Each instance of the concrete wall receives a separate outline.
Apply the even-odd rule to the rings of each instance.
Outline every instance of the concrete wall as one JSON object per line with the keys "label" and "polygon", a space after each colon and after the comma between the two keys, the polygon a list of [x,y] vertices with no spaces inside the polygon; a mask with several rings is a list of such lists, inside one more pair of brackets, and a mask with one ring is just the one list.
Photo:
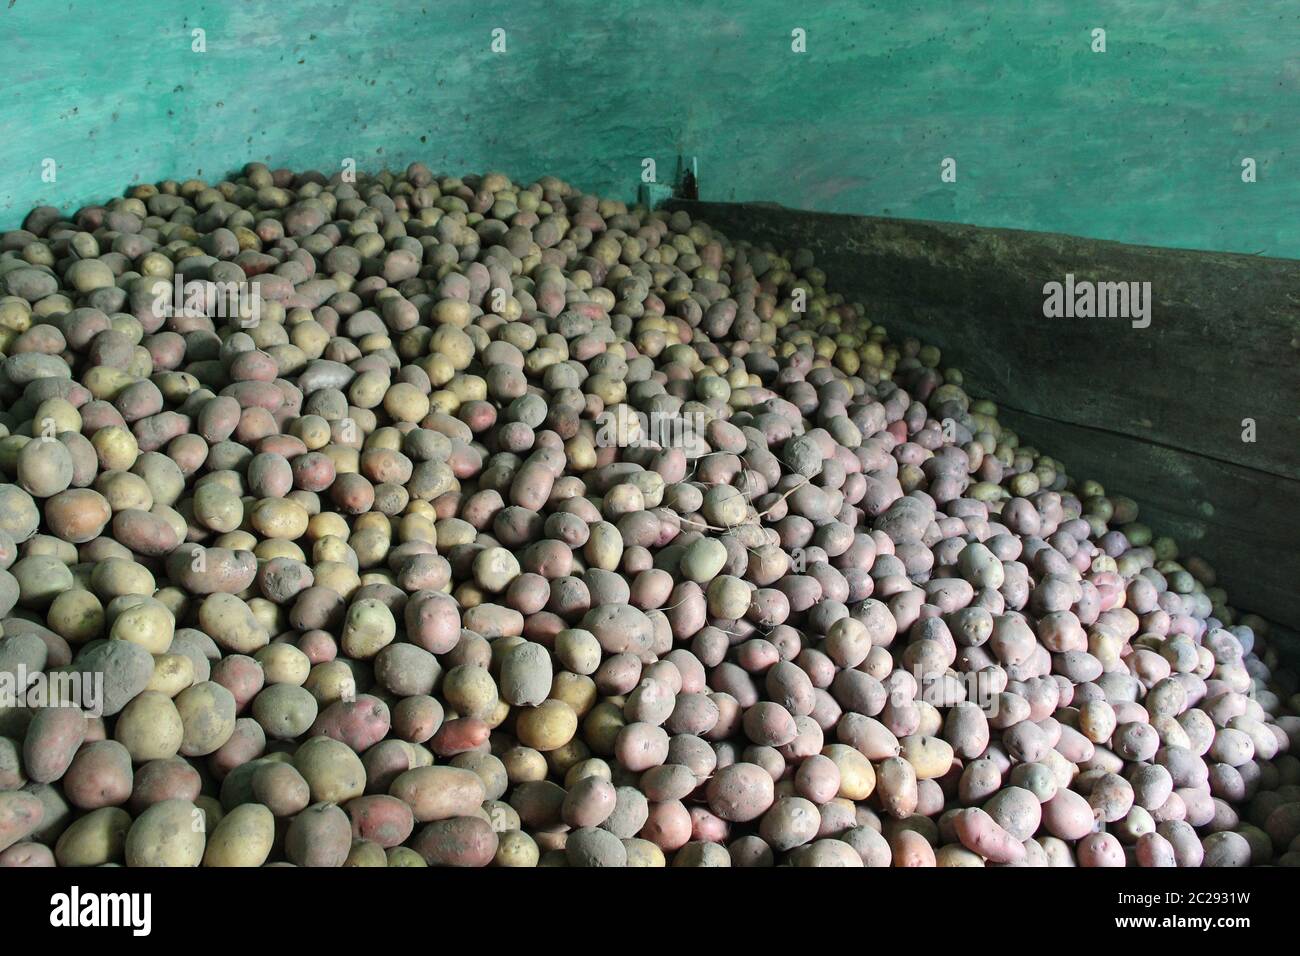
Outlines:
{"label": "concrete wall", "polygon": [[[195,176],[218,178],[249,160],[332,171],[350,156],[364,169],[421,160],[455,173],[497,167],[524,178],[551,172],[590,189],[632,198],[646,156],[669,178],[679,153],[698,157],[703,199],[774,201],[803,208],[1010,226],[1162,245],[1300,257],[1299,154],[1300,10],[1291,0],[1109,0],[857,0],[818,4],[808,13],[786,0],[510,0],[0,0],[0,47],[6,74],[0,105],[0,228],[14,227],[33,204],[70,208],[116,195],[130,182]],[[1258,182],[1242,183],[1242,158],[1256,159]],[[956,183],[940,181],[943,158],[957,161]],[[807,53],[791,52],[793,29],[806,30]],[[1092,52],[1094,27],[1106,29],[1106,53]],[[192,52],[194,28],[205,29],[207,53]],[[506,53],[490,50],[495,28],[505,29]],[[44,159],[56,162],[56,182],[42,181]]]}

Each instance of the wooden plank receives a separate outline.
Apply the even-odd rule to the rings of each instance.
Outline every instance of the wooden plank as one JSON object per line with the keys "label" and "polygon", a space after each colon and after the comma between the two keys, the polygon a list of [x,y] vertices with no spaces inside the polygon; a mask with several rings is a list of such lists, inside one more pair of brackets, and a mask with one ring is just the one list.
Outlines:
{"label": "wooden plank", "polygon": [[1300,608],[1295,597],[1300,575],[1300,510],[1293,505],[1300,497],[1300,482],[1105,431],[1083,427],[1004,407],[1000,420],[1019,434],[1022,441],[1062,461],[1072,479],[1096,478],[1111,492],[1126,495],[1140,503],[1140,521],[1180,542],[1181,554],[1202,556],[1215,568],[1232,606],[1250,610],[1293,627],[1300,627]]}
{"label": "wooden plank", "polygon": [[[897,335],[912,335],[943,348],[945,363],[961,368],[974,393],[1055,419],[1113,431],[1286,477],[1300,478],[1300,261],[1136,246],[1050,234],[953,224],[797,211],[764,204],[673,202],[669,208],[682,208],[730,236],[811,249],[835,290],[872,306],[874,317]],[[1139,329],[1123,318],[1045,318],[1044,284],[1065,281],[1068,273],[1081,281],[1151,282],[1151,326]],[[1243,419],[1254,419],[1257,441],[1243,442]]]}
{"label": "wooden plank", "polygon": [[[1000,419],[1029,443],[1063,462],[1072,478],[1094,478],[1141,503],[1142,520],[1215,566],[1232,605],[1300,630],[1300,547],[1300,298],[1300,261],[1146,248],[1063,236],[935,223],[801,212],[767,204],[716,204],[674,200],[671,204],[737,238],[812,250],[832,289],[861,302],[896,336],[909,334],[944,349],[944,362],[963,369],[970,393],[999,403]],[[1123,319],[1048,319],[1043,316],[1043,283],[1063,280],[1067,271],[1079,279],[1151,281],[1154,302],[1151,327],[1139,330]],[[1241,442],[1242,418],[1254,418],[1259,441]]]}

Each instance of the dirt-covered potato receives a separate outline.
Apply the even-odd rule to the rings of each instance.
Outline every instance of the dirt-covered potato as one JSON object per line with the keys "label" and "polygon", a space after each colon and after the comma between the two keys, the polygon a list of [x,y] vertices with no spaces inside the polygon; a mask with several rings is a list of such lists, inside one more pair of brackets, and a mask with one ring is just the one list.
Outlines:
{"label": "dirt-covered potato", "polygon": [[208,837],[202,863],[205,867],[257,867],[264,863],[272,850],[275,836],[275,818],[268,808],[258,803],[246,803],[236,807],[224,815]]}
{"label": "dirt-covered potato", "polygon": [[0,850],[5,850],[37,831],[46,820],[45,806],[37,796],[25,791],[0,791]]}
{"label": "dirt-covered potato", "polygon": [[23,769],[28,778],[40,783],[50,783],[64,776],[87,735],[87,721],[81,710],[76,707],[41,707],[34,714],[27,728],[23,749]]}
{"label": "dirt-covered potato", "polygon": [[306,808],[291,819],[285,835],[285,850],[288,860],[298,866],[311,867],[340,867],[347,861],[352,845],[351,826],[344,811],[332,803],[316,803]]}
{"label": "dirt-covered potato", "polygon": [[228,741],[235,730],[236,720],[236,707],[234,695],[223,686],[213,681],[207,681],[193,685],[180,693],[175,699],[175,707],[182,721],[183,733],[180,752],[187,756],[201,756],[213,753]]}
{"label": "dirt-covered potato", "polygon": [[191,801],[180,799],[167,799],[150,806],[132,821],[125,840],[124,854],[126,864],[133,867],[144,866],[195,867],[202,863],[206,841],[206,821],[204,813]]}
{"label": "dirt-covered potato", "polygon": [[416,835],[412,848],[431,866],[480,867],[489,865],[495,858],[499,844],[498,836],[487,821],[478,816],[455,816],[427,823]]}
{"label": "dirt-covered potato", "polygon": [[98,740],[84,743],[76,753],[63,776],[63,791],[72,805],[85,810],[96,810],[104,807],[125,805],[131,796],[135,782],[130,751],[116,740]]}

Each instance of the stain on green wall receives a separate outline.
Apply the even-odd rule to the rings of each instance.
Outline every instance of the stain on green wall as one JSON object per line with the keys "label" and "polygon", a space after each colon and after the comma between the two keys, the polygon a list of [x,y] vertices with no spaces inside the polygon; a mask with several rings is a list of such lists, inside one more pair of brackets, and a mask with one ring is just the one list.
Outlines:
{"label": "stain on green wall", "polygon": [[[549,0],[545,3],[492,0],[17,0],[0,2],[0,45],[6,77],[0,108],[0,227],[11,228],[38,202],[70,209],[116,195],[130,182],[227,174],[249,160],[334,172],[348,156],[367,169],[419,160],[450,173],[499,168],[523,179],[554,172],[587,189],[633,198],[645,156],[656,158],[661,179],[671,174],[679,154],[698,156],[703,199],[768,200],[802,208],[968,222],[1174,246],[1300,257],[1297,162],[1300,157],[1300,7],[1291,0],[1189,2],[1046,0],[846,0],[805,10],[784,0]],[[944,157],[957,160],[956,183],[939,179]],[[1242,183],[1244,157],[1256,160],[1258,182]],[[1106,53],[1093,53],[1091,30],[1106,29]],[[207,53],[191,52],[194,28],[205,30]],[[791,51],[795,28],[806,30],[807,53]],[[496,28],[505,30],[506,53],[490,49]],[[45,158],[56,162],[56,182],[42,181]]]}

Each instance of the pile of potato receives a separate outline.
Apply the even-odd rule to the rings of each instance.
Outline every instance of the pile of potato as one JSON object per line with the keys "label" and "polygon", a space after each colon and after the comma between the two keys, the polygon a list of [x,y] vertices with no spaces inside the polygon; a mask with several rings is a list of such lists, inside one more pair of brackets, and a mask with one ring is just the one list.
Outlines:
{"label": "pile of potato", "polygon": [[832,293],[811,255],[731,242],[689,217],[591,197],[550,176],[523,187],[500,175],[437,177],[421,164],[352,181],[252,164],[229,182],[163,182],[66,217],[43,206],[0,245],[0,775],[0,865],[415,866],[1209,866],[1300,862],[1300,727],[1294,678],[1278,672],[1264,622],[1231,611],[1212,569],[1138,522],[1138,506],[1018,442],[929,345],[891,342],[860,306]]}

